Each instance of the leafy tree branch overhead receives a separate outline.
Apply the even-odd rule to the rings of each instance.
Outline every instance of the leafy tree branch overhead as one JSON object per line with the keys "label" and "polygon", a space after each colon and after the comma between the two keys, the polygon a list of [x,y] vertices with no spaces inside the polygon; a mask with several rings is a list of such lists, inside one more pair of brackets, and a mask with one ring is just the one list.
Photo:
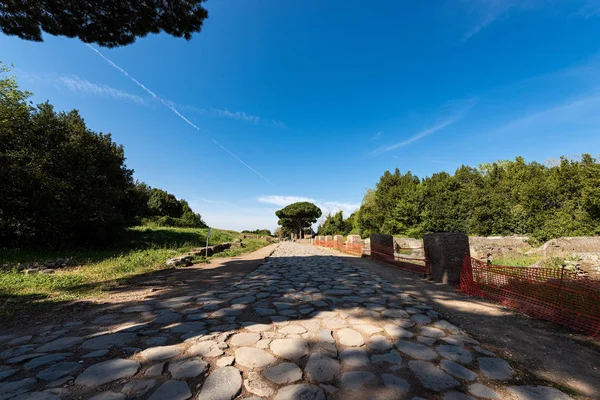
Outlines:
{"label": "leafy tree branch overhead", "polygon": [[170,35],[190,40],[193,33],[200,32],[204,21],[208,16],[208,12],[202,5],[206,0],[150,0],[144,1],[122,0],[99,0],[95,1],[83,0],[4,0],[0,2],[0,28],[3,33],[32,41],[43,41],[42,31],[57,36],[77,37],[86,43],[93,43],[106,47],[114,47],[132,44],[139,37],[144,37],[151,33],[165,32]]}

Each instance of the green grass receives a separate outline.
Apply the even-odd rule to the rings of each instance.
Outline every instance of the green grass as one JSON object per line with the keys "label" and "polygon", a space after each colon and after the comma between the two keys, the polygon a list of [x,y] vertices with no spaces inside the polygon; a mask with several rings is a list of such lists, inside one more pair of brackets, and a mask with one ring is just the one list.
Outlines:
{"label": "green grass", "polygon": [[[16,270],[0,273],[0,317],[9,318],[16,313],[23,311],[29,312],[60,303],[99,295],[126,282],[131,277],[167,268],[164,260],[185,253],[195,247],[203,247],[206,243],[206,229],[182,228],[165,228],[136,227],[128,230],[118,244],[109,249],[82,249],[55,251],[36,251],[0,250],[0,264],[10,264],[35,261],[54,260],[58,258],[73,257],[77,260],[77,266],[62,269],[53,274],[24,274]],[[266,245],[265,241],[253,239],[244,239],[244,248],[228,250],[212,257],[228,257],[255,250]],[[239,236],[237,232],[212,229],[209,245],[230,241]]]}
{"label": "green grass", "polygon": [[536,263],[541,260],[541,257],[536,255],[508,255],[510,256],[498,257],[493,258],[493,265],[505,266],[522,267],[530,266]]}

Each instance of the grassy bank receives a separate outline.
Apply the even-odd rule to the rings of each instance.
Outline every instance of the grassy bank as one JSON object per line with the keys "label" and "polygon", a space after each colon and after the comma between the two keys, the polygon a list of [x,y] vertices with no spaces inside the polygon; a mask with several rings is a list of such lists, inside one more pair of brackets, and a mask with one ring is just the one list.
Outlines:
{"label": "grassy bank", "polygon": [[[62,269],[53,274],[25,274],[21,272],[11,271],[0,273],[0,317],[9,318],[17,312],[31,312],[60,303],[99,295],[126,282],[134,276],[167,268],[165,260],[206,244],[206,229],[180,228],[165,228],[136,227],[128,230],[122,239],[110,249],[87,249],[55,251],[36,251],[0,250],[0,265],[37,261],[54,260],[58,258],[74,257],[77,262],[75,266]],[[243,248],[228,250],[212,257],[229,257],[256,250],[266,245],[266,241],[245,239]],[[212,229],[209,245],[231,241],[239,236],[237,232]]]}
{"label": "grassy bank", "polygon": [[497,257],[494,257],[493,261],[493,265],[508,266],[523,267],[530,266],[536,263],[542,259],[542,257],[537,255],[513,254],[514,255],[509,255]]}

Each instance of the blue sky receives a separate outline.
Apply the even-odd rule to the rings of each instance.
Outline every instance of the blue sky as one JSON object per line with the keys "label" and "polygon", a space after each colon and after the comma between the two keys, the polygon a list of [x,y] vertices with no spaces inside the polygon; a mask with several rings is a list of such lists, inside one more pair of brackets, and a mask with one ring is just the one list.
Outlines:
{"label": "blue sky", "polygon": [[372,3],[349,1],[210,0],[205,4],[210,14],[202,31],[190,41],[157,34],[138,40],[132,45],[111,50],[95,47],[106,59],[77,39],[47,36],[42,44],[0,35],[0,60],[13,64],[21,86],[35,93],[34,101],[50,100],[58,110],[77,108],[92,130],[112,133],[114,139],[125,146],[128,166],[134,169],[136,178],[187,199],[211,226],[235,229],[276,228],[274,211],[295,200],[309,199],[318,203],[325,213],[344,209],[346,216],[358,207],[366,189],[375,185],[384,170],[397,168],[424,176],[443,170],[453,172],[460,164],[472,165],[520,156],[541,162],[564,155],[600,153],[600,0],[542,1],[535,0],[383,1]]}

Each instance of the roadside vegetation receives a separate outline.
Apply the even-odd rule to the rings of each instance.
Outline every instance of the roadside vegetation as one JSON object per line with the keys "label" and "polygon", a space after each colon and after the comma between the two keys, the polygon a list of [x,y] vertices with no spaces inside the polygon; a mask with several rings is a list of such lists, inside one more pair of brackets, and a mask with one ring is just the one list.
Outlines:
{"label": "roadside vegetation", "polygon": [[341,211],[325,218],[318,230],[318,235],[359,234],[363,237],[381,233],[418,238],[429,232],[461,232],[475,236],[508,235],[526,235],[531,237],[532,243],[538,244],[553,238],[568,236],[591,236],[600,234],[600,162],[589,154],[584,154],[578,157],[564,157],[548,163],[526,162],[523,157],[480,165],[476,168],[463,165],[452,174],[445,172],[436,173],[428,177],[420,178],[410,172],[386,171],[374,188],[367,190],[359,210],[344,219]]}
{"label": "roadside vegetation", "polygon": [[[104,294],[122,285],[126,285],[129,279],[137,275],[145,274],[168,268],[165,262],[167,258],[177,256],[189,251],[193,248],[205,246],[207,229],[156,227],[134,227],[127,230],[120,241],[110,248],[96,249],[85,248],[66,251],[0,249],[0,259],[2,263],[10,265],[63,258],[71,258],[75,260],[73,266],[58,269],[52,274],[35,273],[27,274],[12,268],[0,273],[0,317],[9,318],[18,312],[27,313],[38,311],[56,304]],[[218,253],[208,258],[230,257],[253,251],[265,246],[269,243],[259,239],[242,239],[243,247],[233,249]],[[230,242],[240,237],[238,232],[212,229],[209,245]],[[197,263],[208,262],[202,257],[198,258]]]}

